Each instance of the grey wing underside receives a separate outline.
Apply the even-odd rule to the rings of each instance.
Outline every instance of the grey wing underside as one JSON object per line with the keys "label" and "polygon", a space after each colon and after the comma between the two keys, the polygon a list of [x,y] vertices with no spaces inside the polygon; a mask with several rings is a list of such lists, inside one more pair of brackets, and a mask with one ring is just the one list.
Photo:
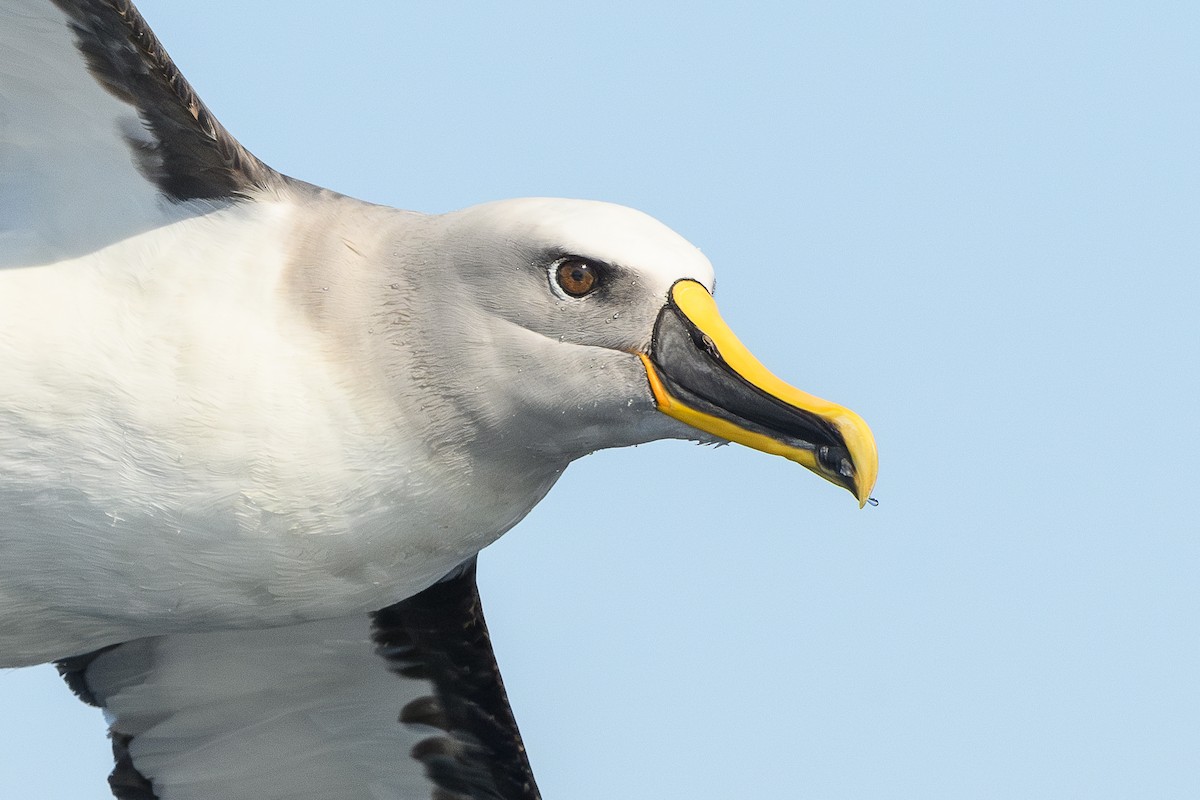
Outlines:
{"label": "grey wing underside", "polygon": [[260,631],[218,632],[142,639],[60,662],[59,669],[80,698],[104,708],[109,716],[116,766],[109,783],[120,800],[306,800],[418,800],[535,800],[539,795],[497,668],[482,614],[473,561],[424,592],[373,614]]}
{"label": "grey wing underside", "polygon": [[127,0],[0,0],[0,267],[47,263],[81,255],[188,215],[269,192],[289,181],[249,153],[223,128],[184,79],[138,11]]}
{"label": "grey wing underside", "polygon": [[134,142],[134,157],[144,176],[153,181],[166,196],[175,200],[227,198],[262,188],[274,179],[274,173],[227,133],[180,73],[137,9],[127,0],[51,0],[67,17],[78,48],[92,77],[117,99],[135,109],[151,139]]}

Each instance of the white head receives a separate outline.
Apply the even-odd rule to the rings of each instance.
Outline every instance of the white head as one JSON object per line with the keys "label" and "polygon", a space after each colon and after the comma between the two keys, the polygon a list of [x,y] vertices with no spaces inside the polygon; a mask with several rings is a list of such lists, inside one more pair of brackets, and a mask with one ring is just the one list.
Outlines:
{"label": "white head", "polygon": [[[475,437],[494,447],[489,430],[520,439],[544,455],[569,459],[603,447],[620,446],[673,436],[703,435],[655,412],[645,372],[635,353],[649,350],[656,320],[675,282],[686,277],[712,287],[713,267],[695,246],[647,214],[618,205],[591,201],[535,198],[498,201],[436,217],[437,232],[430,240],[438,256],[420,271],[424,297],[436,296],[441,301],[426,325],[442,345],[418,358],[419,370],[453,387],[453,394]],[[578,267],[590,290],[572,297],[557,272]]]}
{"label": "white head", "polygon": [[796,460],[865,499],[874,475],[874,446],[864,422],[851,412],[793,389],[764,370],[721,323],[711,299],[713,267],[696,247],[650,216],[618,205],[581,200],[520,199],[491,203],[435,217],[407,218],[391,255],[382,306],[377,306],[374,327],[386,329],[385,373],[397,403],[412,405],[413,398],[440,398],[405,414],[421,420],[431,447],[463,447],[474,457],[527,458],[556,466],[600,448],[629,445],[661,438],[736,441]]}

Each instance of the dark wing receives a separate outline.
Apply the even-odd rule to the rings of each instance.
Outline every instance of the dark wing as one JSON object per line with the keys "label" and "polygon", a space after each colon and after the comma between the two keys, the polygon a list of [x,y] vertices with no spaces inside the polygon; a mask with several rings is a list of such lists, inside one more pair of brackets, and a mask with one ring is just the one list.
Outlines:
{"label": "dark wing", "polygon": [[473,561],[426,591],[377,613],[268,630],[193,634],[142,639],[58,663],[61,672],[80,698],[103,707],[109,716],[117,765],[110,780],[115,796],[124,800],[175,798],[202,800],[381,800],[536,800],[539,796],[502,684],[482,614]]}
{"label": "dark wing", "polygon": [[192,90],[136,8],[127,0],[52,0],[69,18],[69,26],[93,78],[117,99],[135,109],[152,139],[134,142],[136,160],[144,175],[155,182],[164,194],[174,200],[225,198],[245,194],[272,181],[274,173],[230,136]]}
{"label": "dark wing", "polygon": [[140,14],[127,0],[0,0],[0,245],[0,257],[12,263],[42,263],[86,252],[179,217],[173,205],[199,200],[217,204],[255,195],[285,180],[247,151],[224,130],[182,77]]}

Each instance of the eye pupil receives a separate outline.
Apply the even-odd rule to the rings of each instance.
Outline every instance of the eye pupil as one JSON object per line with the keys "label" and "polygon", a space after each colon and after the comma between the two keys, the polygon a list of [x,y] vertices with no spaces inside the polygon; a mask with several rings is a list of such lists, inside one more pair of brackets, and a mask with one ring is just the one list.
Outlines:
{"label": "eye pupil", "polygon": [[599,274],[595,266],[588,262],[577,259],[568,259],[559,264],[556,273],[556,280],[560,288],[567,294],[573,297],[581,297],[593,291],[599,285]]}

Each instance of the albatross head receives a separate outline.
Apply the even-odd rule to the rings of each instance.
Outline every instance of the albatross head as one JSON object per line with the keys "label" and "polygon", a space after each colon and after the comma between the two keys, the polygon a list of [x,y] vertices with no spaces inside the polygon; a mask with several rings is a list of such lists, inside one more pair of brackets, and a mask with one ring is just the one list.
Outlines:
{"label": "albatross head", "polygon": [[795,461],[866,501],[875,480],[878,459],[870,429],[856,413],[793,388],[763,368],[723,322],[712,299],[713,266],[696,247],[652,217],[625,207],[599,202],[556,199],[516,199],[482,205],[437,217],[426,269],[419,270],[422,280],[440,285],[424,295],[444,298],[425,323],[440,332],[427,340],[441,343],[436,352],[415,359],[442,383],[455,384],[444,396],[481,446],[493,447],[516,441],[547,456],[567,460],[598,449],[670,438],[736,442]]}

